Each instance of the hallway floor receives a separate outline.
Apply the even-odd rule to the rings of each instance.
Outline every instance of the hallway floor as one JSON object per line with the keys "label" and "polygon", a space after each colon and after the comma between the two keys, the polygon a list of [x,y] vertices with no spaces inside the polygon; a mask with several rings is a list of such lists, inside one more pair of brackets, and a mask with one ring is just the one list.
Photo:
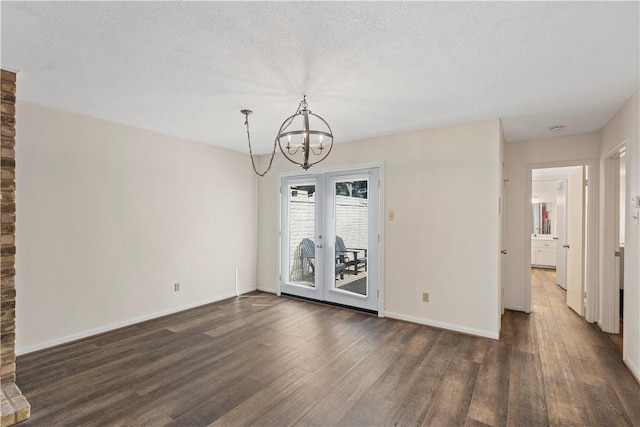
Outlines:
{"label": "hallway floor", "polygon": [[[531,408],[538,408],[540,415],[546,406],[550,424],[561,425],[640,425],[640,387],[623,363],[620,351],[609,335],[604,333],[594,324],[589,324],[566,305],[566,292],[555,283],[555,270],[532,268],[532,313],[528,315],[520,312],[511,312],[503,317],[502,340],[512,344],[512,361],[522,356],[530,360],[522,373],[530,385],[536,385],[528,397],[539,404],[524,403]],[[524,426],[530,424],[523,418],[519,424]],[[540,394],[533,392],[540,389]]]}

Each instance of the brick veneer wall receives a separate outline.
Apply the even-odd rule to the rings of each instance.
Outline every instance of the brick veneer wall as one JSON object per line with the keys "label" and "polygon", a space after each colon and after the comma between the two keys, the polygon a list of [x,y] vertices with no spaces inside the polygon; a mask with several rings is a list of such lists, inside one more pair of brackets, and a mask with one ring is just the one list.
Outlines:
{"label": "brick veneer wall", "polygon": [[1,192],[1,225],[0,243],[1,265],[1,284],[0,289],[1,303],[1,356],[0,379],[2,383],[15,382],[15,274],[15,222],[16,218],[15,203],[15,111],[16,74],[2,70],[1,75],[1,156],[0,160],[1,170],[0,188]]}
{"label": "brick veneer wall", "polygon": [[0,381],[1,395],[0,426],[5,427],[22,421],[30,417],[30,405],[15,384],[15,303],[16,299],[15,282],[15,225],[16,221],[15,188],[15,109],[16,74],[0,69],[1,76],[0,83],[1,87],[0,104],[1,140],[0,155],[0,205],[1,209],[0,218],[0,244],[1,266],[0,289]]}

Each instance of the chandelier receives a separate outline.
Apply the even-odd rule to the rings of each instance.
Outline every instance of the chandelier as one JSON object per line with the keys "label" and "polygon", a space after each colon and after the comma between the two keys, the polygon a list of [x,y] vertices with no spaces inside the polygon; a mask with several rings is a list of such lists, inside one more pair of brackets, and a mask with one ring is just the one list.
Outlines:
{"label": "chandelier", "polygon": [[305,170],[322,161],[328,156],[333,146],[333,136],[330,126],[323,118],[309,110],[305,95],[294,114],[284,120],[275,138],[269,164],[266,170],[261,173],[257,171],[252,150],[248,118],[253,112],[247,109],[240,110],[244,116],[250,155],[254,172],[260,176],[264,176],[271,168],[276,150],[276,146],[279,146],[281,152],[289,161],[300,166]]}

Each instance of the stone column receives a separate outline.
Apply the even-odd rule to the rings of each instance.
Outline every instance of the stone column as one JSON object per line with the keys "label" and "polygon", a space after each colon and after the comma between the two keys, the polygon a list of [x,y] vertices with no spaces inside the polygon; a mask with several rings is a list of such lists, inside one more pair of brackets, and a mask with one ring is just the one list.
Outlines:
{"label": "stone column", "polygon": [[0,426],[8,426],[27,419],[30,415],[30,406],[15,384],[15,302],[16,298],[15,283],[15,225],[16,221],[15,194],[15,109],[16,74],[1,69],[1,103],[0,108],[1,130],[0,165],[0,205],[1,209],[0,218],[0,250],[1,260],[0,295],[0,382],[2,391],[0,411],[1,413]]}

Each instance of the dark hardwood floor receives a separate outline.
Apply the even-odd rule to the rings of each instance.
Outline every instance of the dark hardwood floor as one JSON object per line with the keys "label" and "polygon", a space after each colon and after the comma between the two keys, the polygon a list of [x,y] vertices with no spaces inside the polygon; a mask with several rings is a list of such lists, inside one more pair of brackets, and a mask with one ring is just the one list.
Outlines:
{"label": "dark hardwood floor", "polygon": [[621,361],[621,355],[610,339],[595,326],[587,323],[565,306],[563,293],[545,271],[535,271],[532,286],[533,313],[505,312],[500,342],[316,304],[260,293],[215,303],[65,345],[17,357],[17,382],[32,406],[32,417],[20,426],[91,425],[203,426],[282,425],[315,426],[339,425],[532,426],[543,425],[640,426],[640,388]]}

